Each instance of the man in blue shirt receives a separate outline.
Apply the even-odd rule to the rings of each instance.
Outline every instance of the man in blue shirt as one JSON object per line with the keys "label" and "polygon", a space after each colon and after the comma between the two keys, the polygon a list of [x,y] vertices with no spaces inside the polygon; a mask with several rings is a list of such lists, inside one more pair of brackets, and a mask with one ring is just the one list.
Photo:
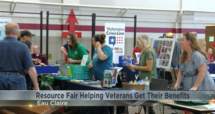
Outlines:
{"label": "man in blue shirt", "polygon": [[2,41],[0,43],[0,51],[1,55],[0,64],[0,90],[26,90],[26,78],[25,80],[26,71],[27,69],[34,86],[33,89],[34,90],[39,90],[39,88],[37,80],[37,75],[31,56],[28,48],[25,44],[20,42],[17,40],[19,33],[19,25],[13,22],[9,22],[11,23],[6,24],[5,29],[5,33],[7,37]]}

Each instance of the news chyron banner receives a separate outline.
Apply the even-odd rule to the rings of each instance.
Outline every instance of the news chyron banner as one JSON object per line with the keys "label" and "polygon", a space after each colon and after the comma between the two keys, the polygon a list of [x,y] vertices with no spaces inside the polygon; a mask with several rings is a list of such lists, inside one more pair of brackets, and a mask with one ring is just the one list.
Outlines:
{"label": "news chyron banner", "polygon": [[4,39],[6,37],[5,32],[5,25],[10,22],[11,22],[11,18],[5,17],[0,17],[0,41]]}
{"label": "news chyron banner", "polygon": [[137,106],[142,105],[146,102],[151,101],[165,100],[184,101],[193,101],[195,100],[200,101],[204,100],[208,101],[214,98],[215,98],[214,93],[215,95],[215,92],[211,91],[133,91],[135,90],[129,91],[107,91],[103,90],[99,91],[6,91],[2,90],[4,91],[0,91],[0,106],[15,106],[26,105],[47,106],[132,106]]}
{"label": "news chyron banner", "polygon": [[113,52],[113,63],[119,63],[119,56],[124,55],[125,38],[125,23],[119,22],[107,22],[106,24],[105,22],[105,27],[106,41],[106,45],[110,46]]}

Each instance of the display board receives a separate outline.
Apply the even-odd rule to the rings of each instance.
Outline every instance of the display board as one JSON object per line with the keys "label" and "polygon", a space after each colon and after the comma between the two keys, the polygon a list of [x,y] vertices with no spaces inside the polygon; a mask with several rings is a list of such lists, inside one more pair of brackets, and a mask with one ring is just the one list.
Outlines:
{"label": "display board", "polygon": [[125,23],[117,22],[109,22],[105,23],[105,28],[106,40],[106,44],[111,47],[111,48],[113,52],[113,63],[117,63],[118,65],[119,61],[119,56],[124,55],[124,51],[125,37]]}
{"label": "display board", "polygon": [[167,38],[155,38],[154,40],[153,38],[153,42],[152,44],[154,49],[156,53],[156,64],[157,68],[159,68],[170,69],[171,65],[172,58],[175,44],[175,39]]}
{"label": "display board", "polygon": [[0,41],[4,39],[6,37],[5,32],[5,26],[7,23],[11,22],[11,18],[1,17],[0,18]]}

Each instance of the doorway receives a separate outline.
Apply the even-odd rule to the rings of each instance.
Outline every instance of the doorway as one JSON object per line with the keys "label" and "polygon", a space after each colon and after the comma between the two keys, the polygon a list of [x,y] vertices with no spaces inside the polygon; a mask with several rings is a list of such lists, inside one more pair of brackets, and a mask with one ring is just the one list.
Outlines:
{"label": "doorway", "polygon": [[212,49],[213,51],[213,54],[212,54],[215,59],[215,49],[213,49],[212,46],[212,45],[215,41],[214,37],[215,39],[215,24],[209,24],[211,25],[206,25],[205,34],[206,46],[206,50],[207,52],[208,48],[212,48]]}

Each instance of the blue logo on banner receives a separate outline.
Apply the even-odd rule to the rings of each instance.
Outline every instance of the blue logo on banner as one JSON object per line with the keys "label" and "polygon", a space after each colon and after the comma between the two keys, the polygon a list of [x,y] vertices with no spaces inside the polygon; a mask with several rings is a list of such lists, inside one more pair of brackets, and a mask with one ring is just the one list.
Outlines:
{"label": "blue logo on banner", "polygon": [[113,44],[113,47],[116,43],[116,37],[114,36],[109,36],[109,44]]}
{"label": "blue logo on banner", "polygon": [[0,37],[1,35],[1,30],[0,32]]}

